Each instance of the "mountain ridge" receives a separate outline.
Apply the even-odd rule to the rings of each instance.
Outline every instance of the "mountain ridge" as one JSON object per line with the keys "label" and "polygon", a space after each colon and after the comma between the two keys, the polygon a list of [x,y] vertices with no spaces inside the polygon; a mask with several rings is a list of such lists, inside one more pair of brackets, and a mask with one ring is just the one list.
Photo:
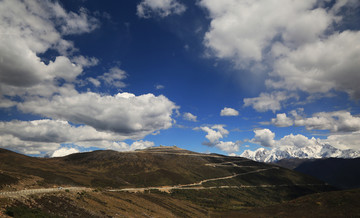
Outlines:
{"label": "mountain ridge", "polygon": [[[221,211],[268,205],[290,200],[304,195],[336,189],[321,181],[309,176],[287,169],[269,164],[256,162],[242,157],[233,157],[215,154],[205,154],[174,148],[160,148],[126,152],[121,152],[105,150],[71,154],[65,157],[45,158],[31,157],[8,151],[0,151],[0,178],[0,192],[11,192],[13,196],[25,193],[20,190],[30,190],[41,189],[49,191],[61,186],[56,193],[47,193],[22,196],[24,200],[19,203],[27,205],[26,199],[32,199],[37,205],[29,205],[30,208],[43,208],[43,204],[48,204],[48,198],[53,202],[64,202],[70,210],[79,211],[79,208],[85,208],[92,213],[98,207],[99,213],[104,210],[104,205],[100,206],[97,202],[106,202],[109,206],[111,201],[120,202],[124,205],[123,212],[119,211],[115,205],[111,208],[112,216],[117,213],[132,216],[125,211],[131,211],[136,206],[138,216],[145,208],[160,207],[164,209],[164,204],[157,202],[159,198],[168,205],[172,202],[171,210],[180,211],[193,205],[197,212],[185,213],[187,217],[202,213],[198,217],[207,217],[206,211],[212,210]],[[95,204],[90,207],[82,204],[82,199]],[[145,202],[145,206],[139,208],[136,202]],[[71,189],[69,193],[62,191],[67,189]],[[76,210],[70,205],[78,205]],[[76,193],[71,187],[75,190],[83,190]],[[130,205],[126,199],[131,199]],[[97,199],[95,203],[92,199]],[[87,188],[91,188],[89,192]]]}
{"label": "mountain ridge", "polygon": [[300,148],[292,146],[292,147],[285,146],[283,147],[275,147],[270,150],[264,148],[260,148],[254,151],[249,150],[245,150],[240,156],[246,158],[256,161],[269,163],[278,161],[282,159],[298,158],[302,159],[304,158],[311,159],[328,158],[332,157],[347,158],[355,158],[360,157],[360,152],[353,150],[349,149],[345,150],[338,149],[328,144],[322,145],[319,144],[314,146],[307,146]]}

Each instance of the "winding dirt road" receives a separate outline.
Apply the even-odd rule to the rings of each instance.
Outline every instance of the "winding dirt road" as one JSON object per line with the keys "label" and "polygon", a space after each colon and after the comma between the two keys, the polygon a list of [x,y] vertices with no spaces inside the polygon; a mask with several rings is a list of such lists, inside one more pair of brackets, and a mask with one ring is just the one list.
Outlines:
{"label": "winding dirt road", "polygon": [[40,194],[58,192],[65,192],[66,190],[73,191],[88,191],[92,190],[91,188],[83,187],[65,187],[61,188],[50,188],[32,189],[28,189],[16,191],[14,191],[0,192],[0,198],[3,197],[7,197],[14,198],[31,195],[34,194]]}
{"label": "winding dirt road", "polygon": [[[207,189],[240,188],[259,188],[257,187],[266,188],[278,187],[301,186],[310,186],[323,185],[321,184],[289,184],[271,185],[267,184],[259,185],[251,185],[229,186],[219,186],[203,187],[203,183],[209,182],[230,179],[239,176],[261,172],[274,169],[278,169],[280,167],[273,167],[269,168],[264,168],[251,171],[243,173],[234,174],[229,176],[214,178],[207,179],[197,182],[189,184],[182,184],[171,186],[143,187],[145,188],[134,188],[112,189],[106,191],[115,192],[133,192],[131,193],[143,192],[152,190],[156,190],[169,193],[173,190],[200,190]],[[81,187],[61,187],[59,188],[49,188],[35,189],[31,189],[16,191],[4,192],[0,192],[0,197],[9,197],[13,198],[35,194],[39,194],[55,192],[70,191],[91,191],[91,188]],[[215,167],[233,167],[246,168],[244,167],[253,168],[257,168],[257,166],[240,166],[233,162],[224,162],[222,163],[217,163],[205,164],[206,166]],[[193,155],[191,154],[179,154],[182,155]]]}
{"label": "winding dirt road", "polygon": [[224,180],[233,178],[242,175],[256,173],[273,169],[277,169],[279,167],[271,167],[273,168],[261,169],[260,169],[244,173],[236,174],[234,174],[230,176],[222,177],[207,179],[194,183],[188,184],[182,184],[171,186],[150,187],[138,188],[133,188],[115,189],[109,190],[107,191],[114,192],[135,192],[133,193],[139,192],[143,192],[151,190],[158,190],[164,192],[171,192],[172,190],[181,189],[204,189],[225,188],[231,188],[235,187],[238,188],[242,186],[226,186],[206,187],[205,187],[200,186],[204,183],[212,181]]}

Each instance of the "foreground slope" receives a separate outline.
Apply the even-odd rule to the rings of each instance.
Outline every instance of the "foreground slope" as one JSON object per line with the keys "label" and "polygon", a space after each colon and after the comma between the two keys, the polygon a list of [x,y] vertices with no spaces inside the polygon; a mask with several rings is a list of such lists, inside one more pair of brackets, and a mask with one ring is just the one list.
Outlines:
{"label": "foreground slope", "polygon": [[263,217],[312,217],[360,217],[360,202],[358,199],[360,195],[360,189],[355,189],[353,190],[349,190],[326,192],[308,195],[283,203],[259,208],[255,208],[238,211],[234,211],[219,213],[212,213],[214,217],[252,217],[256,218]]}
{"label": "foreground slope", "polygon": [[[153,214],[175,211],[189,211],[181,216],[192,216],[201,214],[207,216],[209,211],[242,209],[257,206],[266,206],[293,199],[308,194],[331,190],[333,189],[320,181],[308,176],[283,168],[238,157],[231,157],[214,154],[201,154],[173,147],[160,147],[130,152],[100,151],[74,154],[59,158],[33,158],[2,149],[0,151],[0,184],[3,197],[18,199],[7,203],[20,205],[27,203],[23,199],[32,198],[32,202],[40,202],[32,207],[43,208],[43,198],[56,198],[50,202],[67,202],[71,205],[83,208],[78,200],[98,202],[98,206],[85,207],[87,213],[99,214],[102,208],[96,212],[94,208],[111,207],[109,202],[124,202],[121,196],[130,196],[129,204],[120,208],[115,205],[111,211],[125,215],[130,212],[134,214],[142,213],[153,207],[148,205],[154,204],[161,208],[156,212],[146,214]],[[15,191],[38,188],[36,192],[22,191]],[[144,202],[135,207],[135,202]],[[54,187],[62,186],[55,192]],[[192,205],[193,210],[186,209]],[[64,190],[70,191],[66,194]]]}

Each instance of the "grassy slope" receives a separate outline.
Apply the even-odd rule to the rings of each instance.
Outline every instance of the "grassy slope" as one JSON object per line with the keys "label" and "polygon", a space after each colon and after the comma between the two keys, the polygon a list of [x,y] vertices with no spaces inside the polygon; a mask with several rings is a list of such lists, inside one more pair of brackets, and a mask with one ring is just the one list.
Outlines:
{"label": "grassy slope", "polygon": [[[73,185],[100,187],[102,191],[108,188],[141,187],[184,184],[194,183],[205,179],[229,176],[235,173],[245,173],[260,169],[268,169],[265,171],[242,175],[231,179],[214,181],[204,183],[203,187],[227,185],[231,186],[248,185],[290,185],[286,187],[261,188],[257,187],[251,188],[196,190],[175,190],[170,194],[161,193],[143,194],[139,200],[139,194],[132,194],[126,193],[126,196],[134,196],[133,201],[144,202],[143,208],[162,207],[159,198],[166,202],[179,201],[173,205],[192,205],[200,214],[202,209],[224,211],[260,206],[266,206],[290,200],[303,195],[330,190],[329,187],[321,185],[323,183],[308,176],[283,168],[274,169],[272,165],[252,161],[237,157],[230,157],[218,155],[205,155],[195,156],[195,153],[184,150],[171,150],[162,149],[123,153],[112,151],[98,151],[86,153],[73,154],[66,157],[46,159],[29,157],[0,149],[0,175],[8,179],[2,180],[2,187],[9,185],[14,187],[18,184],[24,184],[21,188],[45,187]],[[208,166],[210,164],[226,162],[234,163],[242,167],[235,167],[230,164],[226,166]],[[101,197],[102,201],[107,198],[109,202],[118,201],[111,198],[119,198],[108,193]],[[320,185],[299,187],[293,184],[310,184],[318,184]],[[34,182],[23,182],[30,178],[36,178]],[[178,211],[175,206],[171,206],[169,211]],[[130,210],[130,208],[117,208],[121,210]],[[133,213],[137,214],[142,209],[138,209]],[[189,155],[177,155],[173,153],[187,154]],[[118,193],[121,197],[125,193]]]}

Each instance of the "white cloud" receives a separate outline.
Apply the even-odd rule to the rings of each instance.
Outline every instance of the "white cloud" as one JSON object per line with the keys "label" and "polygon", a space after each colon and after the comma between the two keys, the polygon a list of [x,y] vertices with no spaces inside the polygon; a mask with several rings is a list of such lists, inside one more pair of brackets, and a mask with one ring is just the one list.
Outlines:
{"label": "white cloud", "polygon": [[28,154],[41,154],[41,152],[51,152],[57,149],[58,149],[59,145],[58,143],[50,142],[43,142],[25,141],[13,136],[9,134],[0,135],[1,147],[4,148],[15,150],[21,153]]}
{"label": "white cloud", "polygon": [[262,146],[267,147],[271,147],[275,146],[275,139],[274,141],[275,135],[271,130],[267,129],[260,129],[258,130],[254,130],[255,136],[251,141],[251,142],[259,144]]}
{"label": "white cloud", "polygon": [[73,123],[89,125],[100,131],[110,131],[125,136],[135,138],[141,138],[158,130],[171,128],[173,121],[171,117],[173,110],[178,108],[175,104],[162,95],[158,96],[151,94],[136,96],[130,93],[119,93],[113,96],[103,96],[99,94],[91,92],[85,93],[71,93],[68,95],[58,95],[54,96],[50,99],[40,98],[35,98],[18,104],[19,109],[26,113],[30,113],[37,114],[55,119],[60,119],[67,120]]}
{"label": "white cloud", "polygon": [[92,83],[95,87],[99,87],[101,84],[101,82],[97,79],[89,77],[90,78],[87,78],[88,81]]}
{"label": "white cloud", "polygon": [[344,111],[337,111],[333,112],[322,112],[313,114],[313,116],[309,118],[305,118],[299,117],[295,120],[295,126],[305,126],[309,130],[317,129],[318,130],[329,130],[332,132],[351,132],[360,131],[360,117],[352,116],[350,112]]}
{"label": "white cloud", "polygon": [[80,8],[79,12],[77,13],[71,12],[67,13],[57,2],[53,3],[48,3],[49,8],[53,10],[50,11],[51,13],[52,11],[58,20],[57,26],[58,25],[60,25],[62,34],[66,35],[73,34],[79,34],[86,33],[90,32],[99,27],[99,22],[96,18],[89,16],[89,12],[84,8]]}
{"label": "white cloud", "polygon": [[188,112],[187,112],[183,114],[183,118],[186,120],[190,121],[197,122],[197,116],[194,115]]}
{"label": "white cloud", "polygon": [[16,105],[16,102],[10,100],[2,97],[1,95],[0,98],[0,108],[8,108],[12,107]]}
{"label": "white cloud", "polygon": [[291,134],[289,135],[287,135],[282,138],[275,143],[277,147],[282,146],[298,147],[300,148],[308,146],[314,146],[318,144],[319,142],[320,141],[314,138],[315,137],[309,138],[303,135],[299,134],[295,135]]}
{"label": "white cloud", "polygon": [[149,18],[155,16],[165,17],[168,16],[172,14],[182,14],[186,9],[185,5],[184,5],[180,3],[176,0],[144,0],[138,4],[137,7],[137,15],[142,18]]}
{"label": "white cloud", "polygon": [[310,42],[316,41],[328,27],[336,18],[336,16],[326,11],[326,9],[316,7],[317,1],[311,0],[300,1],[280,0],[255,0],[251,1],[235,0],[224,1],[210,0],[201,0],[200,5],[208,10],[211,18],[210,28],[206,34],[204,40],[205,45],[214,52],[215,55],[220,58],[230,58],[244,66],[253,61],[262,61],[264,57],[264,53],[267,48],[271,47],[273,41],[277,38],[282,39],[287,46],[291,47]]}
{"label": "white cloud", "polygon": [[157,85],[155,86],[156,90],[164,89],[166,87],[163,85]]}
{"label": "white cloud", "polygon": [[261,129],[259,130],[254,130],[255,135],[253,139],[250,140],[250,142],[258,144],[265,147],[273,147],[271,148],[278,147],[298,147],[300,148],[308,146],[313,146],[318,144],[321,140],[313,138],[307,138],[306,136],[299,134],[295,135],[291,134],[285,136],[279,140],[275,140],[275,133],[268,129]]}
{"label": "white cloud", "polygon": [[216,147],[225,152],[230,153],[238,151],[240,146],[240,142],[234,142],[228,141],[224,142],[219,140],[221,139],[228,136],[229,132],[229,131],[224,128],[224,125],[214,125],[212,126],[206,126],[195,128],[195,130],[199,130],[199,129],[207,133],[208,134],[204,137],[210,141],[208,142],[204,142],[203,144],[208,146],[212,146]]}
{"label": "white cloud", "polygon": [[68,148],[64,147],[62,148],[61,148],[57,150],[52,153],[51,157],[61,157],[69,155],[74,153],[78,153],[80,151],[75,148]]}
{"label": "white cloud", "polygon": [[236,110],[232,108],[224,107],[225,108],[221,110],[220,115],[221,116],[238,116],[239,114],[240,113]]}
{"label": "white cloud", "polygon": [[[99,27],[99,21],[90,15],[86,9],[82,8],[77,12],[68,12],[56,1],[33,1],[5,0],[0,2],[0,96],[1,102],[0,107],[10,107],[15,106],[24,113],[34,114],[54,119],[2,122],[0,124],[0,136],[1,146],[13,149],[23,153],[36,154],[54,152],[63,144],[74,144],[80,147],[93,147],[121,150],[130,150],[152,146],[153,142],[139,141],[129,145],[121,141],[127,139],[138,140],[149,134],[171,127],[174,121],[171,116],[178,107],[164,96],[156,96],[149,94],[136,96],[130,93],[122,93],[112,96],[90,92],[79,93],[74,86],[85,82],[76,80],[83,72],[83,68],[94,66],[100,61],[94,57],[86,57],[78,54],[73,42],[67,39],[69,34],[80,34],[90,32]],[[101,83],[119,88],[125,87],[123,80],[127,76],[126,72],[114,66],[100,77],[84,79],[99,87]],[[39,56],[49,51],[56,55],[52,60],[46,59],[42,60]],[[80,124],[74,127],[68,123]],[[13,101],[13,96],[20,100]]]}
{"label": "white cloud", "polygon": [[229,133],[224,127],[224,125],[214,125],[210,127],[206,126],[201,127],[197,128],[207,133],[207,135],[205,136],[209,141],[212,144],[214,144],[218,142],[219,140],[220,139],[227,136]]}
{"label": "white cloud", "polygon": [[275,125],[275,126],[282,127],[288,127],[293,125],[294,123],[294,122],[291,118],[287,117],[288,116],[284,113],[280,113],[282,114],[278,114],[277,113],[276,118],[271,119],[271,123]]}
{"label": "white cloud", "polygon": [[259,97],[249,98],[244,98],[244,106],[251,106],[256,110],[260,112],[264,112],[270,110],[274,112],[281,109],[281,102],[283,102],[291,98],[297,97],[296,95],[287,93],[288,92],[276,91],[278,92],[266,93],[261,93]]}
{"label": "white cloud", "polygon": [[360,32],[349,31],[345,31],[341,33],[336,33],[324,40],[319,40],[302,46],[288,53],[286,56],[279,59],[275,62],[274,70],[272,74],[274,78],[266,81],[267,86],[274,88],[282,88],[290,90],[300,90],[310,93],[326,93],[332,90],[344,91],[354,98],[360,99],[360,87],[358,83],[360,76],[358,69],[360,68],[360,46],[358,46],[360,39]]}
{"label": "white cloud", "polygon": [[220,141],[214,145],[221,150],[226,152],[228,153],[237,152],[239,150],[240,144],[238,142],[234,142],[228,141],[227,142]]}
{"label": "white cloud", "polygon": [[72,61],[75,63],[84,67],[88,67],[95,66],[99,63],[99,60],[97,58],[93,57],[85,57],[81,55],[80,56],[76,56],[72,58]]}
{"label": "white cloud", "polygon": [[305,136],[300,134],[294,135],[293,134],[287,135],[282,138],[278,140],[274,140],[275,136],[275,133],[268,129],[263,129],[259,130],[254,130],[255,135],[253,139],[250,140],[250,142],[258,144],[265,147],[277,148],[286,147],[307,148],[307,149],[312,148],[317,149],[328,144],[334,147],[342,150],[349,149],[360,150],[360,131],[353,132],[349,133],[343,133],[341,134],[337,133],[329,135],[327,138],[323,139],[313,137],[309,138]]}
{"label": "white cloud", "polygon": [[[42,95],[50,95],[58,91],[56,84],[58,79],[63,79],[67,82],[73,82],[76,77],[82,72],[83,68],[81,61],[76,61],[76,57],[73,64],[67,55],[76,50],[71,41],[63,39],[63,34],[78,34],[91,31],[98,27],[98,21],[94,18],[88,15],[84,9],[81,9],[78,14],[73,12],[66,12],[57,2],[45,1],[29,1],[5,0],[0,2],[0,29],[1,33],[0,42],[0,94],[10,96],[36,95],[47,89]],[[47,64],[44,63],[38,55],[44,53],[50,49],[57,51],[60,55],[56,57]]]}
{"label": "white cloud", "polygon": [[90,141],[113,140],[124,140],[129,138],[117,134],[106,132],[101,132],[90,126],[83,125],[77,127],[70,125],[68,121],[43,119],[42,120],[24,121],[20,121],[0,122],[0,135],[11,135],[23,141],[35,142],[58,143],[67,143],[83,141]]}
{"label": "white cloud", "polygon": [[208,134],[205,136],[210,142],[210,143],[214,144],[215,142],[219,141],[220,138],[223,138],[223,135],[218,131],[212,129],[212,128],[205,126],[206,127],[201,127],[199,128]]}
{"label": "white cloud", "polygon": [[118,67],[115,66],[115,67],[110,68],[108,72],[107,72],[102,75],[98,76],[95,78],[90,78],[92,77],[87,78],[88,81],[92,83],[95,87],[99,87],[101,84],[102,83],[108,86],[111,86],[117,88],[122,88],[126,87],[126,84],[122,81],[127,78],[128,75],[127,74],[124,70],[122,70]]}
{"label": "white cloud", "polygon": [[146,148],[155,146],[154,145],[154,143],[149,141],[138,140],[140,141],[136,141],[131,144],[131,146],[129,146],[129,150],[145,149]]}
{"label": "white cloud", "polygon": [[132,138],[130,137],[119,134],[103,131],[98,131],[93,127],[84,125],[78,126],[73,126],[67,121],[43,119],[44,120],[21,121],[0,122],[0,136],[1,146],[7,148],[29,154],[39,154],[42,152],[47,153],[56,151],[64,153],[68,151],[68,148],[59,148],[63,144],[73,144],[80,147],[96,147],[102,149],[111,149],[121,151],[127,151],[139,149],[143,149],[149,147],[154,146],[153,142],[139,140],[141,141],[135,141],[130,145],[129,145],[121,141]]}
{"label": "white cloud", "polygon": [[[262,79],[266,79],[266,84],[269,89],[296,91],[302,91],[310,94],[327,93],[334,90],[348,93],[354,99],[360,99],[360,87],[357,82],[360,78],[358,71],[360,67],[360,49],[359,45],[360,37],[360,30],[345,30],[348,21],[360,5],[359,1],[353,0],[322,1],[310,0],[299,1],[285,0],[255,0],[251,1],[241,0],[218,1],[214,0],[202,0],[198,3],[208,11],[211,19],[210,27],[204,37],[204,44],[209,49],[208,53],[218,58],[232,60],[238,67],[247,69],[257,77],[256,73],[263,73]],[[252,100],[248,98],[246,105],[253,105],[256,110],[261,111],[271,110],[275,111],[282,107],[277,100],[265,104],[260,104],[266,99],[257,99],[261,96]]]}
{"label": "white cloud", "polygon": [[[130,145],[124,142],[106,140],[102,140],[104,141],[99,142],[102,146],[101,148],[109,149],[110,150],[114,150],[122,152],[127,151],[133,151],[139,149],[143,149],[154,146],[154,143],[150,141],[142,141],[144,140],[135,141]],[[75,145],[78,145],[84,147],[94,147],[93,142],[79,142]]]}
{"label": "white cloud", "polygon": [[98,77],[99,80],[103,80],[105,83],[105,84],[119,88],[124,88],[126,85],[122,80],[126,78],[127,76],[126,72],[122,70],[117,67],[114,67],[110,69],[109,72],[105,73],[101,76]]}
{"label": "white cloud", "polygon": [[349,149],[360,150],[360,131],[356,131],[356,132],[347,133],[339,134],[333,134],[324,139],[323,142],[331,145],[334,147],[341,149]]}

